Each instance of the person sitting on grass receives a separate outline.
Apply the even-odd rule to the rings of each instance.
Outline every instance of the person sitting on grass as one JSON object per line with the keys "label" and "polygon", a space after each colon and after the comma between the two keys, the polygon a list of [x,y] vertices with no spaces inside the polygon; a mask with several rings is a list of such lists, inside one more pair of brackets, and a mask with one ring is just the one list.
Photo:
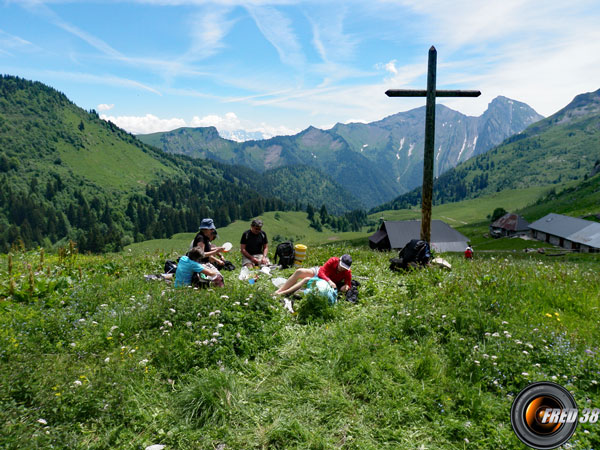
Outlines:
{"label": "person sitting on grass", "polygon": [[179,260],[175,275],[175,287],[192,286],[193,275],[196,273],[203,274],[208,277],[212,284],[218,287],[223,287],[224,283],[223,278],[217,270],[208,268],[199,263],[205,256],[204,251],[199,247],[195,247],[189,251],[187,256],[182,256]]}
{"label": "person sitting on grass", "polygon": [[341,292],[346,292],[351,286],[351,272],[350,267],[352,263],[352,257],[348,254],[344,254],[341,258],[335,257],[330,258],[322,267],[317,266],[312,268],[298,268],[292,275],[273,295],[286,295],[291,294],[297,291],[313,277],[317,277],[328,282],[332,288],[337,289]]}
{"label": "person sitting on grass", "polygon": [[262,231],[263,223],[262,219],[254,219],[251,223],[251,228],[243,233],[240,242],[240,248],[242,255],[242,265],[251,268],[259,265],[260,267],[271,264],[268,258],[268,241],[266,233]]}

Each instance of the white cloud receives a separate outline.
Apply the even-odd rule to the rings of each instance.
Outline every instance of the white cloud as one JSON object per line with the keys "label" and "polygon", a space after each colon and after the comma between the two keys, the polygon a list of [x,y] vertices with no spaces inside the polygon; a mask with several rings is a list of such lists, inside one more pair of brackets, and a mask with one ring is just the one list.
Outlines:
{"label": "white cloud", "polygon": [[296,68],[302,68],[305,63],[305,57],[303,53],[298,39],[293,30],[291,21],[285,15],[274,8],[270,7],[254,6],[248,6],[248,10],[262,34],[276,49],[282,62]]}
{"label": "white cloud", "polygon": [[97,107],[98,111],[108,111],[114,108],[114,104],[99,104]]}
{"label": "white cloud", "polygon": [[257,123],[240,119],[234,112],[228,112],[223,117],[215,114],[207,115],[203,117],[195,116],[188,123],[185,119],[179,118],[160,118],[151,114],[147,114],[144,116],[114,116],[100,115],[103,120],[110,121],[129,132],[135,134],[149,134],[149,133],[170,131],[177,128],[186,127],[205,127],[214,126],[219,132],[228,133],[232,133],[238,131],[244,131],[248,133],[257,133],[261,134],[263,138],[269,138],[273,136],[295,134],[301,130],[295,129],[284,126],[274,126],[263,122]]}
{"label": "white cloud", "polygon": [[186,126],[185,120],[179,118],[161,119],[151,114],[147,114],[144,116],[120,116],[116,117],[112,116],[100,115],[101,119],[111,122],[133,134],[145,134],[163,131],[167,131]]}

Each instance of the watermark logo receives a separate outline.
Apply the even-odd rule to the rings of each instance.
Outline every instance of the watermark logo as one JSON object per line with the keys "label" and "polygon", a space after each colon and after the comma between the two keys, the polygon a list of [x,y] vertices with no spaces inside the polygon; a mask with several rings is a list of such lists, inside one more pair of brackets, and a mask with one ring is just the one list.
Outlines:
{"label": "watermark logo", "polygon": [[511,410],[511,423],[516,436],[525,444],[536,449],[554,449],[566,443],[574,433],[578,422],[596,423],[600,410],[596,409],[592,410],[586,409],[580,417],[574,398],[564,387],[552,382],[538,382],[528,386],[520,392],[514,401]]}

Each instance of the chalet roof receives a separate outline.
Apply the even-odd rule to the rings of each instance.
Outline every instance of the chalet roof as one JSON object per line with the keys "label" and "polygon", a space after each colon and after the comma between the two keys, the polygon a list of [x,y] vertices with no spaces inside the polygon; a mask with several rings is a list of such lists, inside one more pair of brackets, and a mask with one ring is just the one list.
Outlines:
{"label": "chalet roof", "polygon": [[504,229],[510,231],[529,231],[529,223],[522,217],[516,214],[512,213],[508,213],[503,216],[491,224],[491,227]]}
{"label": "chalet roof", "polygon": [[529,225],[531,229],[566,239],[573,242],[583,244],[591,247],[600,248],[600,223],[593,222],[586,220],[558,214],[551,213]]}
{"label": "chalet roof", "polygon": [[[432,220],[431,227],[431,246],[436,250],[442,252],[454,251],[461,252],[465,250],[469,239],[457,231],[441,220]],[[392,249],[401,249],[411,240],[420,238],[421,220],[409,220],[407,221],[384,221],[379,230],[386,230]]]}

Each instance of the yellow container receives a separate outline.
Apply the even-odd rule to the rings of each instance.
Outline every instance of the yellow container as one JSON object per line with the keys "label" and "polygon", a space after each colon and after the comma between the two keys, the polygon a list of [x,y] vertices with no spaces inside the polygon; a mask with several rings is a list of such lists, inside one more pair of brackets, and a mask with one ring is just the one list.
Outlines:
{"label": "yellow container", "polygon": [[302,244],[297,244],[294,246],[295,252],[295,259],[294,263],[295,267],[301,267],[306,256],[307,250],[307,246]]}

